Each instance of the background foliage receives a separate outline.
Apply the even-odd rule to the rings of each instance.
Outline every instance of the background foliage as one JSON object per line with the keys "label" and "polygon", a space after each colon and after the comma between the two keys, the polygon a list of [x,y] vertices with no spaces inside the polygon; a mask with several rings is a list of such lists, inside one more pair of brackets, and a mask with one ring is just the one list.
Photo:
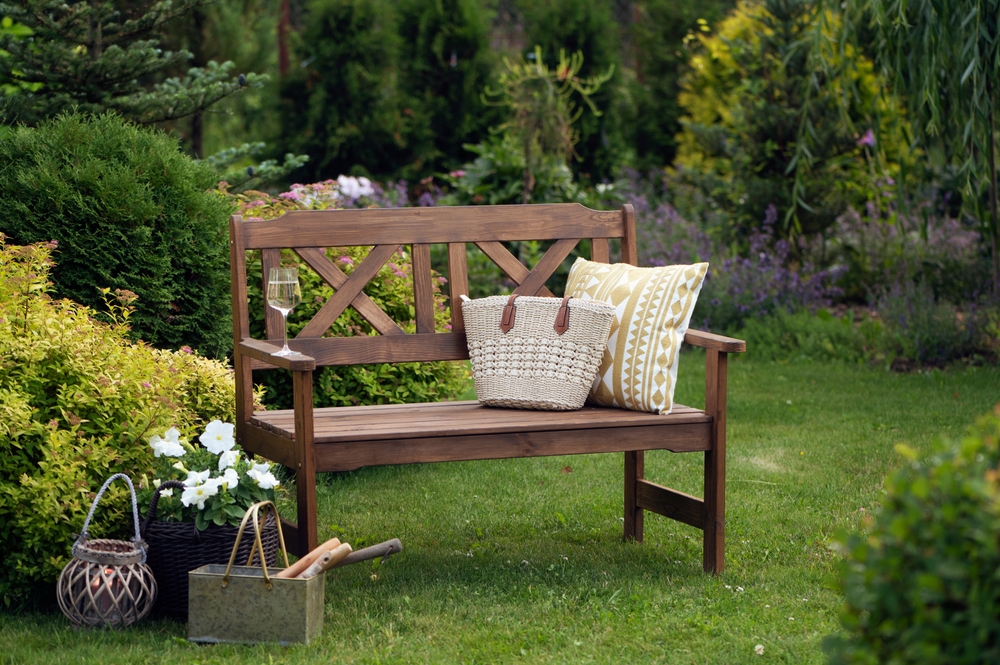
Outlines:
{"label": "background foliage", "polygon": [[[760,224],[769,206],[776,206],[784,230],[793,218],[798,224],[794,231],[809,235],[824,233],[850,205],[863,206],[869,193],[852,190],[851,183],[866,183],[868,167],[854,127],[869,128],[879,85],[869,62],[854,50],[842,56],[853,59],[853,79],[825,80],[818,93],[806,99],[809,82],[822,74],[813,63],[807,41],[823,6],[812,0],[766,0],[760,3],[742,3],[717,26],[717,33],[699,33],[700,48],[692,58],[692,70],[682,81],[678,101],[688,116],[679,135],[677,165],[694,175],[705,190],[724,206],[737,233]],[[802,122],[809,122],[812,137],[811,162],[798,193],[793,175],[799,150],[799,133]],[[887,126],[894,118],[889,107],[883,109],[886,129],[878,133],[884,140],[893,137]],[[857,92],[847,109],[841,103],[848,88]],[[895,144],[888,153],[898,155]]]}
{"label": "background foliage", "polygon": [[188,14],[202,12],[207,0],[160,1],[152,4],[99,2],[69,4],[52,0],[25,0],[0,3],[0,16],[21,26],[20,32],[7,29],[0,32],[0,104],[0,120],[6,124],[21,122],[33,124],[69,111],[96,113],[113,110],[139,122],[151,123],[175,120],[196,114],[220,100],[246,87],[261,84],[257,74],[233,76],[233,62],[204,61],[178,75],[167,77],[170,70],[186,64],[193,54],[184,50],[168,51],[158,48],[169,23]]}

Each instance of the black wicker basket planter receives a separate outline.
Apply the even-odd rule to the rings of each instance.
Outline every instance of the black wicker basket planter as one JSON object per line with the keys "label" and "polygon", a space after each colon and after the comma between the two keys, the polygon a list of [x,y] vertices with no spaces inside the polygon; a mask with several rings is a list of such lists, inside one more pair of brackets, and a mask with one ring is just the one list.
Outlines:
{"label": "black wicker basket planter", "polygon": [[[159,589],[153,611],[186,621],[188,613],[188,572],[206,564],[228,564],[239,528],[229,525],[210,525],[205,531],[199,531],[193,522],[163,522],[155,519],[160,489],[183,488],[183,482],[168,481],[161,484],[153,496],[148,514],[142,526],[142,536],[148,546],[147,564],[151,568]],[[276,565],[279,539],[274,513],[268,515],[262,533],[262,541],[268,567]],[[235,558],[238,565],[244,565],[253,545],[253,539],[243,538]],[[259,565],[259,555],[255,554],[253,565]]]}

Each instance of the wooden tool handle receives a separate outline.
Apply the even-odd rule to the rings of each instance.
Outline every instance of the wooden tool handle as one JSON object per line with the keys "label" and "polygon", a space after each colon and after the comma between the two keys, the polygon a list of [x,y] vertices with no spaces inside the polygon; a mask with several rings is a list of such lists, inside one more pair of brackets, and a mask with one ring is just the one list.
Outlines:
{"label": "wooden tool handle", "polygon": [[332,560],[333,554],[333,550],[328,550],[317,558],[299,577],[301,579],[309,579],[317,575],[324,570],[326,565]]}
{"label": "wooden tool handle", "polygon": [[307,554],[290,566],[282,570],[275,574],[275,578],[293,578],[298,577],[318,558],[328,551],[334,550],[341,544],[338,538],[332,538]]}
{"label": "wooden tool handle", "polygon": [[325,571],[330,569],[345,558],[352,553],[352,547],[347,543],[343,543],[333,551],[330,559],[323,565],[322,570]]}
{"label": "wooden tool handle", "polygon": [[400,552],[402,548],[400,540],[394,538],[373,546],[368,547],[350,554],[330,567],[334,568],[349,565],[363,561],[380,557],[387,557],[392,554]]}

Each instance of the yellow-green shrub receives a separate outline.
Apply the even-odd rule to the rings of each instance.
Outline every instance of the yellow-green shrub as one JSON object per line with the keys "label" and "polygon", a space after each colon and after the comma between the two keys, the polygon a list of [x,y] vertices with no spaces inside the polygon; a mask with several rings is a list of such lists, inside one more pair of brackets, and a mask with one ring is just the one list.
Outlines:
{"label": "yellow-green shrub", "polygon": [[[74,535],[79,532],[96,489],[105,478],[119,471],[137,477],[151,467],[152,453],[144,438],[173,424],[186,433],[215,418],[233,421],[234,389],[230,371],[222,364],[185,350],[165,352],[128,339],[129,303],[136,298],[130,292],[106,293],[112,325],[96,320],[92,309],[67,300],[54,300],[49,297],[52,243],[23,246],[8,245],[0,233],[0,551],[4,552],[0,575],[0,596],[7,607],[18,602],[34,585],[53,582],[68,558]],[[103,502],[90,534],[95,535],[126,534],[126,492],[116,487]]]}

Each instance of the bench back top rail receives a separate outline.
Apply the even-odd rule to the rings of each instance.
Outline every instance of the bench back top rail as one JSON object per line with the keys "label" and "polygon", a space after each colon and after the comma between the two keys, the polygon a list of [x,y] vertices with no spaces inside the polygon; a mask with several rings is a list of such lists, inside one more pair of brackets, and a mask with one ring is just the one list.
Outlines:
{"label": "bench back top rail", "polygon": [[[291,249],[335,291],[333,295],[289,344],[292,348],[314,358],[317,366],[394,362],[457,360],[469,358],[460,307],[451,306],[451,331],[435,332],[430,245],[448,244],[449,293],[452,304],[468,293],[466,243],[473,243],[516,284],[515,294],[552,296],[544,284],[582,239],[591,240],[591,260],[609,262],[609,238],[622,239],[622,261],[636,263],[634,211],[628,203],[617,211],[595,211],[578,204],[525,205],[310,211],[294,211],[270,221],[245,221],[238,215],[230,219],[235,344],[250,337],[246,265],[247,250],[261,250],[264,294],[269,268],[280,266],[282,249]],[[416,333],[408,334],[364,293],[365,286],[403,246],[410,246]],[[347,307],[353,307],[379,335],[327,338],[322,337]],[[325,247],[373,246],[367,257],[347,276],[326,254]],[[529,269],[501,243],[527,240],[554,241],[536,265]],[[265,327],[268,340],[281,339],[281,315],[265,305]],[[269,364],[253,360],[254,369],[272,368]]]}

